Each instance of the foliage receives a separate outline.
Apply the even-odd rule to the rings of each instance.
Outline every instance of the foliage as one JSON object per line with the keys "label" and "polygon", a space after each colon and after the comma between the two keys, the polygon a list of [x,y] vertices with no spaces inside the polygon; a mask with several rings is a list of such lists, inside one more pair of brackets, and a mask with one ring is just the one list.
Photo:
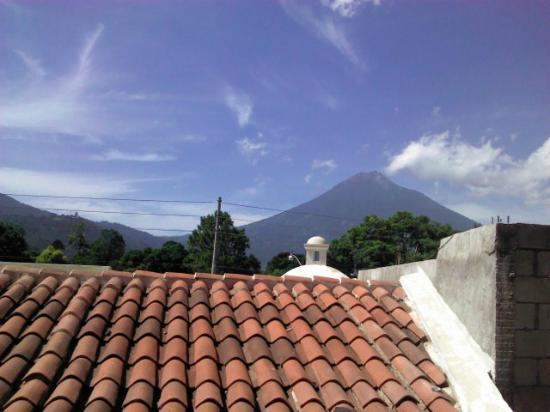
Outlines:
{"label": "foliage", "polygon": [[168,241],[159,249],[152,250],[145,258],[143,264],[144,269],[161,273],[170,272],[189,272],[189,269],[186,265],[185,260],[187,256],[187,252],[184,246],[180,243],[173,241]]}
{"label": "foliage", "polygon": [[0,222],[0,260],[13,261],[24,261],[28,259],[28,253],[27,251],[28,247],[25,238],[25,232],[21,227],[12,224]]}
{"label": "foliage", "polygon": [[[249,240],[244,230],[235,227],[230,215],[226,212],[221,212],[219,217],[220,227],[218,235],[218,252],[216,269],[218,273],[228,272],[248,274],[258,273],[260,270],[260,262],[253,255],[247,256],[246,251],[249,246]],[[214,238],[215,222],[215,214],[205,216],[201,217],[201,222],[191,234],[187,242],[188,255],[186,262],[192,272],[209,272],[211,268]]]}
{"label": "foliage", "polygon": [[69,248],[73,251],[73,263],[82,264],[91,264],[90,247],[87,241],[85,234],[85,225],[82,223],[77,223],[73,228],[72,232],[69,234],[68,241]]}
{"label": "foliage", "polygon": [[120,259],[116,265],[116,269],[123,270],[134,271],[140,269],[144,269],[143,264],[144,259],[151,253],[153,249],[147,248],[143,250],[131,250],[125,253]]}
{"label": "foliage", "polygon": [[111,229],[102,230],[99,238],[95,241],[90,248],[90,257],[92,262],[99,265],[109,265],[116,266],[117,262],[124,254],[126,245],[123,236],[115,230]]}
{"label": "foliage", "polygon": [[[281,252],[271,258],[271,260],[267,263],[266,269],[266,273],[273,275],[280,276],[299,265],[296,259],[289,260],[290,252]],[[296,255],[300,262],[305,263],[305,256],[301,254]]]}
{"label": "foliage", "polygon": [[139,269],[152,271],[161,273],[170,272],[189,272],[190,270],[185,262],[187,255],[187,251],[183,245],[174,241],[167,241],[161,248],[157,249],[147,248],[143,250],[132,250],[127,252],[118,262],[117,267],[121,269],[133,271]]}
{"label": "foliage", "polygon": [[52,245],[47,246],[36,258],[36,263],[66,263],[67,261],[66,257],[64,256],[62,251],[56,248]]}
{"label": "foliage", "polygon": [[345,273],[352,273],[358,270],[392,265],[434,258],[437,253],[440,239],[455,233],[449,225],[443,225],[433,222],[427,216],[415,216],[408,212],[398,212],[386,219],[372,215],[367,216],[361,224],[349,230],[340,237],[332,242],[328,254],[328,264],[337,268]]}

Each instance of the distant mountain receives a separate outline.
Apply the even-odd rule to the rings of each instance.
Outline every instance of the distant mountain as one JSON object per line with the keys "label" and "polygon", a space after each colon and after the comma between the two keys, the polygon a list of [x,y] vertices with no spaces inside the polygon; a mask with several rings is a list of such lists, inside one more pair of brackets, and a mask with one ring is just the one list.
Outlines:
{"label": "distant mountain", "polygon": [[340,183],[328,191],[314,199],[275,216],[244,226],[251,243],[250,251],[265,264],[271,257],[280,252],[289,250],[302,253],[305,241],[313,235],[321,235],[330,240],[338,237],[348,229],[359,224],[365,216],[373,214],[382,217],[388,217],[398,211],[407,211],[417,215],[425,215],[434,221],[450,225],[457,230],[469,229],[476,225],[474,221],[439,204],[422,193],[398,185],[379,172],[357,174]]}
{"label": "distant mountain", "polygon": [[[417,191],[408,189],[396,184],[379,172],[357,174],[340,183],[328,191],[312,200],[279,214],[243,227],[250,239],[250,252],[257,256],[264,264],[277,253],[290,250],[302,254],[305,241],[313,235],[321,235],[330,240],[338,237],[348,229],[359,224],[365,216],[372,214],[387,218],[398,211],[408,211],[414,214],[427,216],[436,222],[448,224],[459,231],[471,228],[475,225],[474,221],[443,206]],[[32,249],[41,250],[57,238],[67,244],[69,235],[76,223],[85,223],[87,238],[93,241],[98,237],[102,229],[111,228],[120,232],[126,241],[127,249],[142,249],[146,247],[160,247],[166,240],[175,240],[185,244],[188,236],[174,236],[158,237],[120,224],[107,222],[96,222],[76,216],[59,215],[44,211],[22,203],[8,196],[0,194],[0,221],[7,221],[21,225],[25,230],[28,243]]]}
{"label": "distant mountain", "polygon": [[22,203],[4,194],[0,194],[0,221],[18,224],[25,229],[27,242],[32,250],[40,250],[44,248],[56,239],[60,239],[66,246],[68,242],[68,237],[77,223],[85,223],[87,237],[91,242],[98,237],[102,229],[114,229],[121,233],[126,241],[127,249],[142,249],[146,247],[160,247],[166,239],[116,223],[104,222],[95,222],[78,216],[54,214]]}

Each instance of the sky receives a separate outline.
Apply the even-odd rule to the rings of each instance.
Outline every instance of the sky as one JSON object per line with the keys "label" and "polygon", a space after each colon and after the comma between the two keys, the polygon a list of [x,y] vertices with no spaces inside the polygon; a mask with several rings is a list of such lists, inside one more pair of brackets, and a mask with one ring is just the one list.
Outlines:
{"label": "sky", "polygon": [[[550,3],[542,1],[281,0],[261,1],[32,1],[0,0],[0,192],[6,193],[126,198],[173,199],[214,202],[219,195],[224,201],[286,209],[313,198],[356,172],[379,170],[402,186],[419,190],[444,205],[482,223],[489,223],[492,216],[510,216],[512,222],[550,223]],[[38,207],[199,215],[212,212],[216,204],[141,203],[100,200],[45,198],[17,198]],[[104,215],[92,212],[79,214],[97,220],[106,219],[164,234],[177,229],[193,229],[199,218],[179,216]],[[223,205],[241,224],[260,219],[273,212]]]}

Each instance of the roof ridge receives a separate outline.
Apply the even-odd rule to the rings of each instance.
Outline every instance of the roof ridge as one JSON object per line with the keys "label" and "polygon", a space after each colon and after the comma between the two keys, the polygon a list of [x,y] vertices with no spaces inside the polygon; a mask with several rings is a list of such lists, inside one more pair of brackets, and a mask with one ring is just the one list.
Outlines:
{"label": "roof ridge", "polygon": [[[330,277],[322,276],[304,277],[292,275],[285,275],[279,276],[268,274],[256,274],[250,275],[230,273],[218,274],[214,274],[197,272],[193,274],[181,272],[167,272],[163,273],[143,270],[129,271],[121,271],[110,268],[99,271],[87,270],[84,268],[50,268],[42,266],[27,265],[21,264],[9,264],[0,267],[0,273],[11,274],[28,274],[39,278],[43,278],[47,276],[53,276],[63,278],[67,277],[88,278],[93,277],[106,280],[116,277],[124,279],[140,278],[145,281],[152,281],[156,279],[162,279],[168,281],[173,281],[179,279],[189,281],[200,280],[212,282],[218,281],[231,282],[241,281],[254,283],[259,282],[272,282],[318,284],[329,284],[334,286],[339,284],[356,285],[383,285],[375,281],[365,281],[358,279],[345,278],[337,279]],[[399,283],[391,284],[384,282],[384,286],[395,286]]]}

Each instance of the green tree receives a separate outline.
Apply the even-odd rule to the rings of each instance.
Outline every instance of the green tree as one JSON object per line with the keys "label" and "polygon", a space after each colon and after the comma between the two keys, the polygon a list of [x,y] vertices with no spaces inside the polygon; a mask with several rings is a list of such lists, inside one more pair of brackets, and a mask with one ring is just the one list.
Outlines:
{"label": "green tree", "polygon": [[103,229],[98,239],[94,241],[90,249],[90,254],[92,262],[99,265],[107,265],[116,266],[118,261],[124,254],[126,245],[123,237],[120,233],[113,229]]}
{"label": "green tree", "polygon": [[144,259],[142,265],[144,269],[161,273],[168,272],[189,272],[190,270],[189,266],[187,265],[186,258],[188,254],[184,246],[180,243],[173,241],[168,241],[159,249],[152,250]]}
{"label": "green tree", "polygon": [[358,270],[392,265],[433,258],[436,256],[440,239],[455,233],[449,225],[442,225],[431,221],[425,216],[415,216],[408,212],[398,212],[387,219],[381,218],[373,215],[367,216],[361,224],[349,230],[331,243],[328,255],[328,264],[346,273],[352,273]]}
{"label": "green tree", "polygon": [[[220,225],[220,230],[218,234],[218,255],[216,268],[219,273],[236,273],[251,274],[260,272],[260,262],[253,255],[247,256],[246,252],[249,246],[249,240],[243,229],[236,228],[229,213],[225,212],[221,212],[219,219]],[[200,223],[197,227],[191,234],[187,242],[187,246],[188,254],[186,262],[192,272],[210,272],[213,250],[215,223],[215,214],[205,216],[201,217]]]}
{"label": "green tree", "polygon": [[134,271],[140,269],[144,269],[143,263],[145,259],[154,249],[147,248],[143,250],[131,250],[125,253],[120,259],[115,268],[123,270]]}
{"label": "green tree", "polygon": [[50,245],[44,249],[36,258],[36,263],[66,263],[67,261],[66,257],[63,254],[61,250],[56,249],[53,245]]}
{"label": "green tree", "polygon": [[85,227],[83,223],[79,223],[74,226],[72,231],[68,239],[68,243],[69,247],[73,252],[73,257],[72,262],[79,264],[91,264],[90,247],[85,235]]}
{"label": "green tree", "polygon": [[[293,257],[290,261],[289,258],[290,252],[281,252],[276,255],[272,257],[270,261],[267,264],[265,272],[269,274],[274,275],[280,276],[292,269],[300,265],[298,263]],[[296,256],[300,261],[303,265],[305,262],[305,256],[300,254],[296,255]]]}
{"label": "green tree", "polygon": [[0,222],[0,260],[11,261],[24,261],[28,260],[28,246],[25,237],[25,230],[19,226],[8,223]]}

